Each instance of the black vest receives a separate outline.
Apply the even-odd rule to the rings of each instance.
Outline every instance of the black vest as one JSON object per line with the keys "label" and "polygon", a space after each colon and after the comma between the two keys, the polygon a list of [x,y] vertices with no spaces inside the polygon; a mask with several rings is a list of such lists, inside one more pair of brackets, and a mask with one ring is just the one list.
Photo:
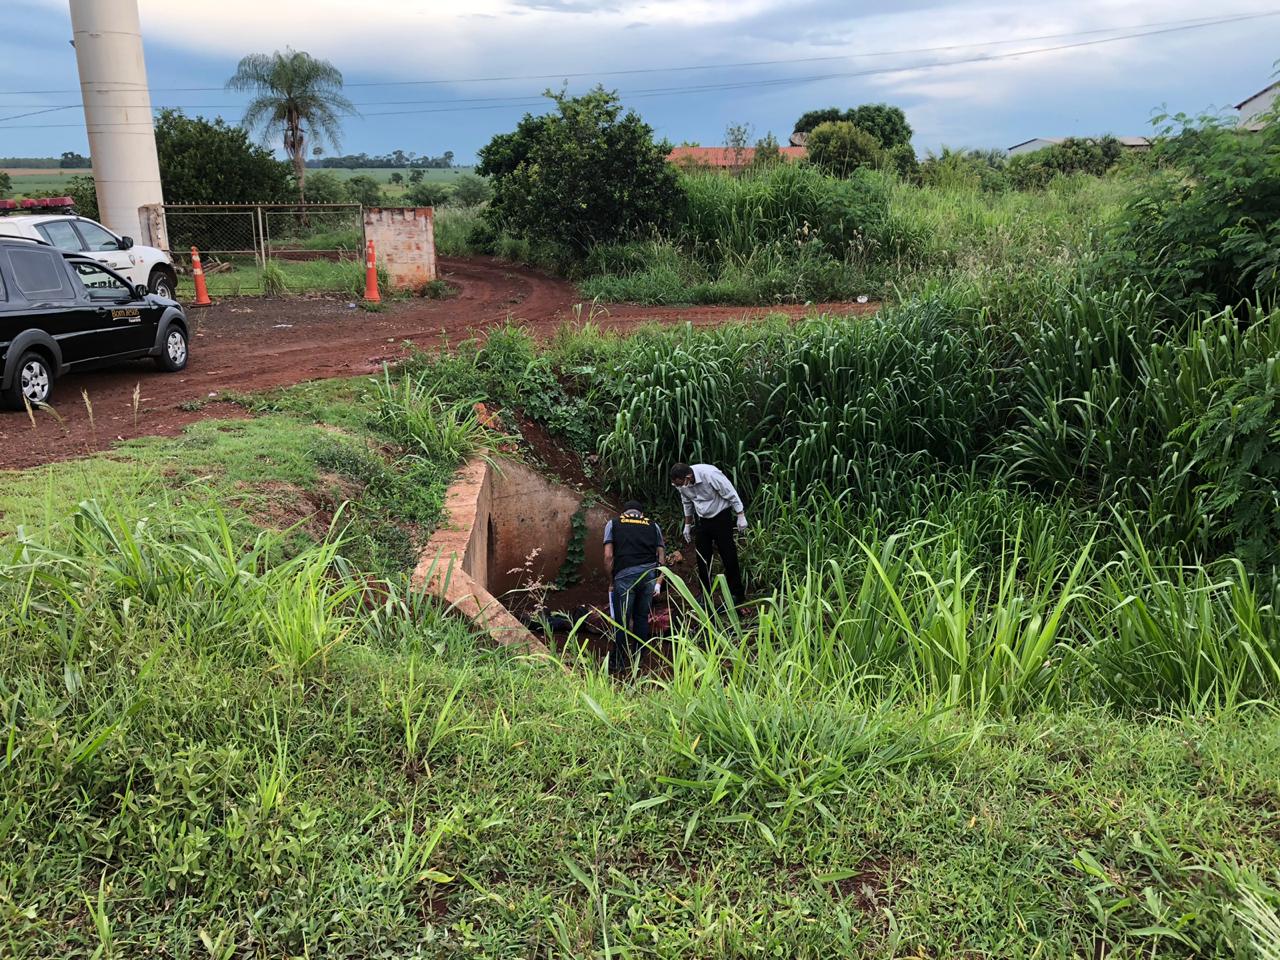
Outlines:
{"label": "black vest", "polygon": [[614,571],[621,571],[633,567],[648,565],[658,564],[659,530],[656,524],[642,515],[636,516],[628,516],[624,514],[614,518],[613,525]]}

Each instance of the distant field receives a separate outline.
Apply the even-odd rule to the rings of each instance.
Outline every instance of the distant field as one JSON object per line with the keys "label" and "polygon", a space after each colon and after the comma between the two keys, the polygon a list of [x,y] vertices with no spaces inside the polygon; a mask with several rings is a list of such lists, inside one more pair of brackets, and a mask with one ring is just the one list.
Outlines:
{"label": "distant field", "polygon": [[11,176],[14,195],[19,197],[32,193],[37,193],[57,189],[65,185],[72,176],[91,174],[89,169],[67,169],[3,168]]}
{"label": "distant field", "polygon": [[[68,179],[93,172],[90,170],[39,170],[23,166],[6,166],[3,170],[13,178],[13,196],[21,197],[33,193],[42,193],[65,186]],[[358,174],[374,178],[380,183],[389,183],[393,173],[402,174],[406,183],[413,170],[398,170],[381,166],[359,170],[323,170],[345,180]],[[422,170],[422,178],[438,183],[447,183],[464,173],[475,173],[475,166],[453,166],[447,170]],[[307,176],[322,172],[318,169],[307,168]]]}
{"label": "distant field", "polygon": [[[406,182],[414,171],[405,169],[390,168],[331,169],[323,168],[307,168],[308,176],[321,172],[333,173],[344,180],[356,175],[370,176],[382,183],[388,183],[392,173],[400,173]],[[474,166],[458,166],[448,169],[422,169],[423,178],[428,181],[448,182],[463,173],[474,173]]]}
{"label": "distant field", "polygon": [[[64,186],[71,176],[91,174],[89,169],[70,169],[66,170],[21,168],[1,168],[10,175],[13,182],[13,195],[17,197],[54,190]],[[385,184],[389,184],[391,173],[401,173],[406,183],[412,171],[392,168],[336,169],[326,170],[307,168],[308,175],[323,172],[331,173],[344,180],[356,175],[370,176]],[[448,169],[426,169],[422,171],[425,181],[448,183],[463,173],[474,173],[474,166],[461,166]],[[391,188],[392,195],[404,191]]]}

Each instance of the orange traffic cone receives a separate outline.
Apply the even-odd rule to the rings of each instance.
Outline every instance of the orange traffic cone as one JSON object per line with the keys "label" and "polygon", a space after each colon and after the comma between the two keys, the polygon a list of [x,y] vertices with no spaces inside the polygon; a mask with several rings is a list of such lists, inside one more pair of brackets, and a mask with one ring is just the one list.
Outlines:
{"label": "orange traffic cone", "polygon": [[192,270],[195,288],[196,296],[193,306],[208,306],[212,304],[207,289],[198,249],[193,246],[191,252]]}
{"label": "orange traffic cone", "polygon": [[368,302],[380,302],[381,298],[378,290],[376,264],[376,258],[374,242],[370,239],[367,244],[366,273],[366,286],[364,298]]}

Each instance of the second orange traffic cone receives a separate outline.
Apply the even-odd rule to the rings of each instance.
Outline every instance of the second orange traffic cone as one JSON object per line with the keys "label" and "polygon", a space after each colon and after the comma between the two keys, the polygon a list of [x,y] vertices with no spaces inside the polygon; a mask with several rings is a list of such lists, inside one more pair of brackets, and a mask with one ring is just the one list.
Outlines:
{"label": "second orange traffic cone", "polygon": [[212,302],[207,291],[206,283],[198,249],[193,246],[191,252],[192,271],[195,288],[196,297],[193,306],[209,306]]}
{"label": "second orange traffic cone", "polygon": [[369,240],[367,244],[366,275],[366,286],[364,298],[366,302],[380,302],[381,298],[378,290],[375,247],[373,241]]}

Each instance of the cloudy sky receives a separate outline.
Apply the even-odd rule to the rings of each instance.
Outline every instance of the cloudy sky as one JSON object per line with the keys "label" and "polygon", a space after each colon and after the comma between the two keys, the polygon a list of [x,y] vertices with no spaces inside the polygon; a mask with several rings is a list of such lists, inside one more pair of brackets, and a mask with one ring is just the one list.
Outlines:
{"label": "cloudy sky", "polygon": [[[219,0],[210,4],[139,0],[153,104],[238,121],[245,98],[220,89],[241,55],[291,46],[330,60],[342,70],[362,116],[345,122],[344,151],[379,153],[398,148],[433,155],[450,149],[464,163],[495,133],[509,130],[524,112],[542,110],[537,97],[548,85],[580,91],[598,82],[616,90],[668,140],[719,144],[729,123],[747,123],[757,137],[771,131],[784,140],[800,112],[817,107],[887,101],[905,109],[920,153],[942,145],[1004,147],[1038,135],[1144,134],[1159,109],[1196,113],[1228,107],[1270,83],[1280,54],[1280,16],[1202,23],[1278,10],[1269,0],[1228,0],[1212,5],[1194,0],[863,0],[467,0]],[[5,27],[0,34],[0,155],[46,155],[86,149],[66,0],[2,0]]]}

